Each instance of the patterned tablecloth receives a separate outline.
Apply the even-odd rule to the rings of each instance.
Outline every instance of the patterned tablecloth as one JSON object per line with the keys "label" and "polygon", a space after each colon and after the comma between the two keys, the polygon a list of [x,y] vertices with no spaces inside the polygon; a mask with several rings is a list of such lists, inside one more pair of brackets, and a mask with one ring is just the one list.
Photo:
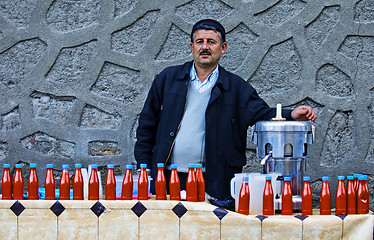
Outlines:
{"label": "patterned tablecloth", "polygon": [[246,216],[219,208],[207,203],[199,203],[171,201],[107,201],[103,200],[97,201],[61,201],[41,200],[37,201],[25,200],[0,200],[0,207],[0,239],[148,239],[250,239],[361,239],[373,239],[374,215],[370,213],[366,215],[330,216],[315,215],[304,217],[300,215],[287,216],[277,215],[267,217],[260,215],[250,215]]}

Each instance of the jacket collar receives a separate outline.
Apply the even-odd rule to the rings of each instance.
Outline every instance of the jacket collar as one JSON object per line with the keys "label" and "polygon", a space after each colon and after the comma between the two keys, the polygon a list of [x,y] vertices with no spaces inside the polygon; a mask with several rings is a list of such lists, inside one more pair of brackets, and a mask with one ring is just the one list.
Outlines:
{"label": "jacket collar", "polygon": [[[219,65],[219,75],[216,84],[218,87],[226,91],[230,90],[229,89],[229,80],[228,82],[229,77],[228,73],[224,68]],[[184,64],[183,64],[181,69],[178,74],[178,79],[181,80],[189,79],[189,75],[193,62],[194,61],[191,61]]]}

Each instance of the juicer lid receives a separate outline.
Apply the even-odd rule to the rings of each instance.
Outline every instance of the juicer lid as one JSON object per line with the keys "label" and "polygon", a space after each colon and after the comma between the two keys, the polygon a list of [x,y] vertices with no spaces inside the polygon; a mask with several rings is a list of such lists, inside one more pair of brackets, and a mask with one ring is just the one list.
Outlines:
{"label": "juicer lid", "polygon": [[260,121],[255,124],[253,131],[256,132],[307,132],[312,132],[313,124],[309,121]]}

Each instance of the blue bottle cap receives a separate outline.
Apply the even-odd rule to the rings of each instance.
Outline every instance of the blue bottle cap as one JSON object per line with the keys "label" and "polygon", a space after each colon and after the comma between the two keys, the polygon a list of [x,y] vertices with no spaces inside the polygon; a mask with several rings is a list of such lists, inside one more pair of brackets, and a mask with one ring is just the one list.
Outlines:
{"label": "blue bottle cap", "polygon": [[15,164],[15,168],[22,168],[22,164]]}
{"label": "blue bottle cap", "polygon": [[329,177],[327,176],[323,176],[322,179],[322,181],[329,181]]}
{"label": "blue bottle cap", "polygon": [[69,169],[69,165],[64,164],[63,166],[62,164],[62,169]]}
{"label": "blue bottle cap", "polygon": [[304,179],[302,180],[306,181],[310,181],[310,177],[308,176],[306,176],[302,178]]}
{"label": "blue bottle cap", "polygon": [[3,164],[3,168],[10,168],[10,164]]}
{"label": "blue bottle cap", "polygon": [[53,164],[46,164],[46,168],[53,168]]}
{"label": "blue bottle cap", "polygon": [[175,164],[173,164],[169,167],[172,169],[177,169],[177,165]]}
{"label": "blue bottle cap", "polygon": [[126,169],[133,169],[133,165],[128,164],[127,166],[126,164]]}
{"label": "blue bottle cap", "polygon": [[349,175],[348,177],[347,175],[347,180],[353,180],[354,179],[353,175]]}
{"label": "blue bottle cap", "polygon": [[291,179],[291,177],[287,176],[285,176],[284,179],[284,181],[290,181]]}
{"label": "blue bottle cap", "polygon": [[75,168],[81,168],[82,166],[82,164],[80,163],[76,163],[75,166]]}
{"label": "blue bottle cap", "polygon": [[195,168],[195,164],[188,164],[188,168]]}
{"label": "blue bottle cap", "polygon": [[244,176],[242,179],[244,180],[242,181],[248,181],[249,179],[249,177],[248,176]]}
{"label": "blue bottle cap", "polygon": [[272,180],[272,177],[271,176],[267,176],[266,175],[265,180]]}
{"label": "blue bottle cap", "polygon": [[36,168],[37,166],[37,164],[33,163],[31,163],[30,166],[30,168]]}
{"label": "blue bottle cap", "polygon": [[93,165],[91,165],[91,169],[97,169],[98,166],[95,164]]}
{"label": "blue bottle cap", "polygon": [[362,175],[358,177],[358,180],[367,180],[368,176],[366,175]]}
{"label": "blue bottle cap", "polygon": [[356,178],[357,178],[361,175],[363,174],[353,174],[353,177]]}
{"label": "blue bottle cap", "polygon": [[106,166],[108,167],[106,168],[110,169],[114,169],[114,165],[110,164]]}
{"label": "blue bottle cap", "polygon": [[196,168],[202,168],[202,164],[196,164]]}
{"label": "blue bottle cap", "polygon": [[141,164],[140,163],[140,168],[146,168],[147,166],[147,164],[143,164],[145,163]]}
{"label": "blue bottle cap", "polygon": [[164,163],[157,163],[157,167],[164,167]]}
{"label": "blue bottle cap", "polygon": [[344,180],[345,178],[345,176],[338,176],[338,180]]}

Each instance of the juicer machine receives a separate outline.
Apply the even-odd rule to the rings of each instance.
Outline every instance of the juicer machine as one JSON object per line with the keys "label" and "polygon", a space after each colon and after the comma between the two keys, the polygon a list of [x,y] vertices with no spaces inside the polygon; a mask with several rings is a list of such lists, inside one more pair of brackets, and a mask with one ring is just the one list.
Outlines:
{"label": "juicer machine", "polygon": [[256,150],[258,158],[262,158],[261,163],[264,169],[264,173],[276,173],[280,175],[275,179],[281,183],[274,190],[273,188],[275,199],[275,210],[281,210],[281,199],[283,184],[283,177],[287,176],[291,176],[291,184],[293,204],[293,210],[301,210],[301,197],[304,171],[308,155],[309,145],[314,142],[315,128],[311,122],[307,121],[286,121],[281,116],[281,105],[277,104],[277,117],[269,121],[261,121],[256,123],[253,129],[252,139],[257,146]]}

